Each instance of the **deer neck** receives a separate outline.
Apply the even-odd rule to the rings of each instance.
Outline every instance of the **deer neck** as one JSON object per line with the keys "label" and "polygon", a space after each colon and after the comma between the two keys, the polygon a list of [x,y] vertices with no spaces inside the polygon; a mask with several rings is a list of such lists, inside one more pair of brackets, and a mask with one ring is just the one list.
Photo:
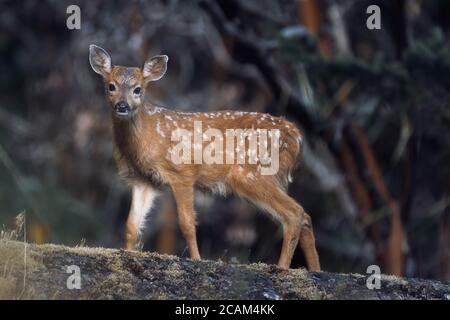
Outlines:
{"label": "deer neck", "polygon": [[135,115],[129,118],[119,118],[112,114],[113,122],[113,129],[114,141],[117,147],[123,156],[129,159],[137,158],[138,154],[138,145],[141,133],[143,129],[143,121],[144,113],[141,108],[138,108]]}

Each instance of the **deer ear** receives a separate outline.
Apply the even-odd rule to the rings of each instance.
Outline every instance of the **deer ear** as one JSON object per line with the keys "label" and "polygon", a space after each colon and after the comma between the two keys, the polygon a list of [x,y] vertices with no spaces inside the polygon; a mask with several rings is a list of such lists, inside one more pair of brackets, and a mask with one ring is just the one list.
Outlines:
{"label": "deer ear", "polygon": [[109,55],[105,50],[98,46],[92,44],[89,48],[89,58],[90,64],[93,70],[104,77],[111,71],[111,59]]}
{"label": "deer ear", "polygon": [[142,69],[143,76],[146,82],[159,80],[163,77],[167,69],[168,56],[166,55],[160,55],[152,58],[146,61],[144,64],[143,71]]}

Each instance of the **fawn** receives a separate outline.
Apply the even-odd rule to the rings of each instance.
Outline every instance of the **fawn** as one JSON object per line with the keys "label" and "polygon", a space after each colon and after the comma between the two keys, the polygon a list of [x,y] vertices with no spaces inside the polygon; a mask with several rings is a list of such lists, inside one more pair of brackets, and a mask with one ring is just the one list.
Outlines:
{"label": "fawn", "polygon": [[[282,118],[254,112],[223,111],[215,112],[179,112],[163,108],[144,100],[147,83],[163,78],[167,68],[168,57],[164,55],[156,56],[146,61],[142,69],[115,65],[111,66],[111,59],[106,50],[91,44],[89,59],[92,69],[103,77],[106,97],[111,109],[114,141],[114,156],[121,176],[125,179],[132,189],[132,201],[125,232],[125,249],[133,250],[144,224],[146,215],[163,187],[170,186],[177,205],[179,225],[187,243],[191,259],[200,260],[196,237],[196,215],[194,207],[194,188],[206,189],[216,194],[234,193],[246,199],[270,214],[283,225],[283,241],[278,266],[285,269],[289,268],[295,248],[299,245],[303,249],[309,271],[320,271],[320,266],[310,217],[297,202],[288,195],[286,189],[301,149],[301,134],[293,124]],[[272,159],[267,160],[269,153],[260,151],[270,146]],[[245,149],[253,147],[248,153],[249,163],[245,162]],[[226,132],[226,147],[223,142],[222,132]],[[238,147],[234,147],[235,138],[240,143]],[[270,140],[263,133],[271,132]],[[208,128],[204,133],[202,128]],[[257,154],[263,155],[258,159]]]}

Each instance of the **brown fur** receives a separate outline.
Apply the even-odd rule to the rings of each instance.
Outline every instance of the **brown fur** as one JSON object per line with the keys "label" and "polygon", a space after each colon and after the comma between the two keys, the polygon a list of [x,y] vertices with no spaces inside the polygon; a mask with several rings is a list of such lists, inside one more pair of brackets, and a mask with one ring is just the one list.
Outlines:
{"label": "brown fur", "polygon": [[[299,243],[305,255],[309,270],[318,271],[320,267],[310,218],[296,201],[287,195],[286,190],[290,175],[296,164],[301,148],[301,135],[298,129],[287,120],[266,114],[230,111],[202,113],[189,113],[172,111],[144,101],[145,86],[155,78],[159,79],[166,72],[163,58],[153,59],[143,67],[147,70],[146,77],[141,69],[107,65],[109,57],[106,53],[91,47],[91,64],[96,72],[103,75],[106,96],[112,108],[118,101],[128,101],[132,115],[125,117],[118,117],[112,109],[112,116],[114,135],[114,153],[120,174],[133,187],[133,202],[126,228],[126,248],[133,249],[138,237],[140,225],[157,191],[164,186],[170,186],[176,200],[180,227],[187,242],[191,258],[200,259],[196,238],[194,200],[194,187],[207,189],[215,193],[233,193],[250,201],[271,214],[283,225],[284,239],[278,265],[283,268],[289,268],[294,250]],[[223,133],[228,129],[280,129],[279,169],[276,175],[261,175],[258,169],[259,164],[176,164],[170,160],[169,151],[178,141],[171,141],[171,133],[178,128],[194,131],[194,121],[201,121],[203,125],[203,132],[209,127],[218,129]],[[133,89],[137,86],[142,86],[142,95],[140,99],[133,95]],[[113,83],[118,88],[113,92],[108,92],[109,83]],[[210,142],[203,142],[204,147]],[[246,140],[246,151],[249,144]],[[224,136],[224,150],[226,144]]]}

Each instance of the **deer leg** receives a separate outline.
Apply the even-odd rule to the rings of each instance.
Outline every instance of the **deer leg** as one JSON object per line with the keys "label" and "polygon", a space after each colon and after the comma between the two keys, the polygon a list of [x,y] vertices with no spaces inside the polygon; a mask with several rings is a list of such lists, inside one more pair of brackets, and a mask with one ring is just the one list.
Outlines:
{"label": "deer leg", "polygon": [[301,230],[302,216],[300,215],[299,206],[294,200],[281,190],[277,188],[275,192],[272,188],[272,194],[269,201],[265,202],[263,208],[280,220],[283,228],[283,240],[278,265],[280,268],[287,269],[290,267],[291,261],[301,235]]}
{"label": "deer leg", "polygon": [[289,268],[294,253],[296,248],[299,244],[303,250],[309,270],[316,271],[320,269],[317,253],[315,247],[314,237],[311,225],[311,220],[300,205],[283,190],[279,188],[275,180],[268,180],[271,178],[259,179],[258,192],[255,192],[255,186],[239,183],[237,179],[234,181],[236,186],[236,192],[271,214],[281,222],[283,229],[283,240],[281,252],[278,262],[278,266],[285,269]]}
{"label": "deer leg", "polygon": [[295,249],[298,243],[300,235],[300,229],[297,221],[291,221],[293,222],[283,224],[283,240],[282,247],[280,255],[278,262],[278,266],[283,269],[289,269]]}
{"label": "deer leg", "polygon": [[300,245],[305,256],[309,272],[310,271],[320,271],[320,267],[318,255],[315,246],[314,236],[310,217],[305,213],[303,208],[294,200],[286,194],[282,192],[272,199],[271,206],[281,218],[281,220],[283,227],[283,242],[279,260],[278,262],[278,266],[285,269],[289,268],[296,246]]}
{"label": "deer leg", "polygon": [[277,214],[281,218],[281,222],[283,227],[283,239],[281,253],[278,261],[278,265],[280,268],[287,269],[290,267],[291,261],[301,235],[301,229],[302,217],[299,211],[299,205],[291,198],[286,194],[280,190],[279,192],[275,194],[271,202],[271,207]]}
{"label": "deer leg", "polygon": [[288,269],[290,265],[294,252],[299,240],[301,228],[301,216],[298,209],[299,205],[282,190],[278,186],[276,181],[269,178],[259,180],[258,188],[258,192],[255,192],[255,185],[244,184],[238,179],[234,180],[235,191],[246,198],[265,211],[269,213],[282,223],[283,230],[283,242],[278,264],[280,268]]}
{"label": "deer leg", "polygon": [[[285,195],[286,199],[280,207],[284,207],[285,212],[291,212],[291,214],[285,217],[283,226],[284,235],[282,249],[278,265],[282,268],[289,268],[293,254],[297,245],[300,246],[305,257],[307,266],[309,271],[320,271],[320,266],[318,254],[315,245],[315,240],[310,216],[306,213],[301,205],[287,195]],[[291,207],[295,208],[294,211],[289,211]],[[283,209],[281,208],[279,212],[282,212]],[[290,201],[287,200],[288,197]]]}
{"label": "deer leg", "polygon": [[137,241],[144,226],[145,218],[151,207],[154,200],[158,194],[156,190],[152,188],[152,187],[142,183],[137,183],[132,186],[132,200],[129,213],[126,224],[125,231],[125,248],[128,250],[134,250],[136,247]]}
{"label": "deer leg", "polygon": [[187,243],[189,252],[191,259],[196,260],[201,260],[200,256],[197,243],[196,234],[196,214],[194,208],[194,190],[192,185],[187,186],[172,186],[173,193],[177,204],[178,218],[180,228],[184,236]]}
{"label": "deer leg", "polygon": [[302,222],[299,243],[305,257],[309,272],[310,271],[320,271],[320,266],[318,254],[316,250],[315,241],[312,225],[311,219],[309,215],[303,211],[304,218]]}

